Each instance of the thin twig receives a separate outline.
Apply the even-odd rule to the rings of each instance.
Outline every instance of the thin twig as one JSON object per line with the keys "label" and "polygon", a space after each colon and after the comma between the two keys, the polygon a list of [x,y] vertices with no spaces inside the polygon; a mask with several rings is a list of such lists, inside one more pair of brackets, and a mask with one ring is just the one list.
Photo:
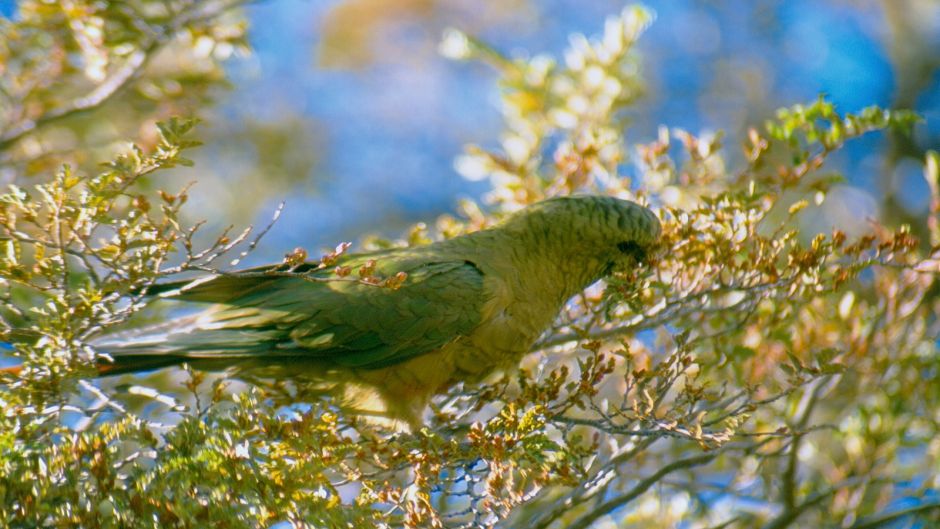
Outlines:
{"label": "thin twig", "polygon": [[653,474],[642,480],[630,490],[605,502],[568,526],[568,529],[586,529],[597,520],[636,499],[667,475],[673,472],[707,464],[714,460],[722,452],[716,451],[674,461],[666,465]]}
{"label": "thin twig", "polygon": [[0,151],[4,151],[27,135],[46,125],[99,108],[129,86],[141,73],[159,49],[174,38],[179,31],[187,24],[208,18],[213,18],[243,3],[238,1],[222,3],[219,9],[201,13],[197,8],[205,4],[199,1],[194,1],[188,4],[173,17],[171,23],[161,29],[142,44],[140,48],[130,55],[124,64],[109,77],[85,95],[76,98],[33,119],[25,119],[12,125],[0,135]]}
{"label": "thin twig", "polygon": [[908,508],[862,519],[848,529],[876,529],[881,528],[892,522],[908,516],[914,516],[932,511],[940,511],[940,502],[930,502]]}

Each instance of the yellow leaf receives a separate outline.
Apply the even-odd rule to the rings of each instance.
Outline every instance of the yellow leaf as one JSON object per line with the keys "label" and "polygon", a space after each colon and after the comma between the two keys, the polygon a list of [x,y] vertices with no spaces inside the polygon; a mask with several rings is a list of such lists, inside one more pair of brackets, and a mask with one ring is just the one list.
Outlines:
{"label": "yellow leaf", "polygon": [[793,215],[798,212],[807,207],[810,203],[806,200],[801,200],[791,205],[788,211],[789,215]]}

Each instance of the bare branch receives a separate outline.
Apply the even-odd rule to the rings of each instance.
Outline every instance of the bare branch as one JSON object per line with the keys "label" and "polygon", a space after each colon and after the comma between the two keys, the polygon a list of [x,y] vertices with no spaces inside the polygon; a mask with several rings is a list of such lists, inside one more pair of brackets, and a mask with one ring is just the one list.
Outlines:
{"label": "bare branch", "polygon": [[4,151],[27,135],[48,124],[97,109],[129,86],[133,81],[137,79],[150,61],[162,47],[171,41],[184,26],[197,20],[215,17],[247,1],[236,0],[228,2],[207,3],[217,6],[214,10],[203,9],[206,2],[193,1],[185,5],[168,25],[158,30],[125,60],[124,64],[88,93],[50,110],[38,117],[31,119],[26,119],[12,125],[0,134],[0,151]]}
{"label": "bare branch", "polygon": [[653,474],[642,480],[630,490],[605,502],[567,527],[570,529],[586,529],[597,520],[622,507],[634,500],[644,493],[670,473],[707,464],[720,455],[721,451],[716,451],[674,461],[666,465]]}
{"label": "bare branch", "polygon": [[885,513],[879,515],[866,518],[851,526],[849,529],[876,529],[884,527],[892,522],[906,517],[919,515],[935,511],[940,512],[940,502],[927,502],[920,505],[896,511]]}

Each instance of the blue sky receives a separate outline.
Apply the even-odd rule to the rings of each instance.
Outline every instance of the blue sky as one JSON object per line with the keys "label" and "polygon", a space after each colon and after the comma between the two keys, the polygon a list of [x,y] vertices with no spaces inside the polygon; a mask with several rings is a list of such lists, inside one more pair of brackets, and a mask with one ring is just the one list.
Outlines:
{"label": "blue sky", "polygon": [[[462,21],[441,16],[427,21],[390,22],[386,31],[403,37],[394,46],[379,51],[376,61],[356,69],[325,69],[316,61],[324,20],[337,3],[283,0],[256,5],[249,9],[256,58],[230,66],[237,86],[221,107],[262,116],[287,112],[314,120],[324,133],[326,155],[309,180],[323,183],[315,189],[297,189],[274,236],[286,245],[324,245],[371,230],[379,231],[453,210],[458,196],[480,197],[487,187],[461,180],[451,166],[466,142],[493,144],[501,129],[494,73],[477,65],[449,62],[428,50],[428,41],[436,38],[444,24],[460,26]],[[747,125],[760,125],[776,108],[814,99],[820,92],[828,95],[842,111],[854,111],[871,104],[891,105],[896,85],[878,9],[860,9],[836,2],[731,0],[718,2],[686,1],[646,2],[658,18],[640,42],[650,89],[647,98],[631,111],[634,126],[627,136],[634,141],[648,141],[661,123],[698,132],[724,129],[729,135],[729,154],[737,156],[736,139]],[[611,1],[546,0],[531,2],[526,12],[483,28],[478,34],[501,49],[512,52],[561,54],[571,33],[599,34],[606,16],[618,12],[625,4]],[[854,143],[835,160],[854,185],[872,190],[881,166],[878,159],[883,137],[869,137]],[[925,99],[919,109],[929,116],[937,116],[940,97]],[[299,225],[305,239],[295,237]]]}
{"label": "blue sky", "polygon": [[[309,175],[296,175],[301,184],[283,195],[272,197],[259,210],[258,224],[266,221],[277,202],[286,198],[288,206],[259,257],[279,258],[284,248],[329,246],[371,231],[393,235],[417,220],[432,220],[440,213],[454,211],[459,196],[479,198],[487,185],[461,180],[451,165],[466,143],[495,144],[501,130],[495,73],[480,65],[450,62],[434,53],[442,28],[451,25],[472,31],[507,53],[543,53],[562,54],[571,33],[599,34],[606,16],[619,12],[626,3],[612,0],[540,0],[478,3],[472,0],[440,0],[424,18],[393,17],[375,30],[380,35],[374,61],[357,68],[329,68],[318,60],[329,18],[343,1],[269,0],[247,8],[255,56],[228,63],[234,89],[223,94],[216,108],[229,127],[248,120],[275,121],[288,116],[307,122],[318,134],[320,159]],[[630,111],[629,141],[650,141],[661,123],[697,133],[724,129],[731,158],[738,156],[737,140],[748,126],[758,126],[779,107],[809,101],[824,93],[845,113],[872,104],[891,106],[898,84],[884,15],[876,2],[822,2],[807,0],[646,1],[658,18],[639,42],[649,94]],[[883,166],[884,137],[872,136],[853,142],[835,158],[835,164],[862,193],[874,194]],[[940,139],[940,77],[935,75],[932,88],[925,90],[916,107],[928,120],[918,133]],[[903,184],[900,195],[915,211],[924,207],[924,186],[915,162],[897,168]],[[919,19],[927,39],[940,49],[940,9],[932,9]],[[210,143],[197,156],[198,168],[226,172],[225,162]],[[0,0],[0,12],[9,16],[15,2]],[[494,9],[494,5],[522,6],[512,9]],[[195,189],[211,198],[212,190]]]}

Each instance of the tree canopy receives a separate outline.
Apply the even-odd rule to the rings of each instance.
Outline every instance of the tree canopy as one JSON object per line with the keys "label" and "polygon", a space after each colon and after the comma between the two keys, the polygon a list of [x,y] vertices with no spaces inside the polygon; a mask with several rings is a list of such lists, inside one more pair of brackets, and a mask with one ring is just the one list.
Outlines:
{"label": "tree canopy", "polygon": [[[248,51],[241,1],[140,0],[121,2],[19,2],[17,17],[0,23],[0,161],[9,185],[0,198],[0,342],[24,368],[19,374],[0,373],[0,520],[9,527],[606,527],[879,527],[940,521],[937,468],[940,455],[936,277],[940,270],[940,155],[930,150],[921,157],[931,203],[927,217],[859,218],[849,227],[821,226],[812,216],[843,177],[828,165],[833,156],[864,135],[889,133],[902,139],[923,121],[911,111],[872,107],[848,114],[824,98],[787,106],[749,130],[741,152],[724,147],[721,133],[699,134],[663,125],[657,137],[633,143],[626,112],[642,108],[644,83],[635,44],[653,19],[645,7],[631,6],[609,17],[593,39],[575,34],[563,56],[508,54],[457,28],[444,32],[439,52],[454,60],[483,62],[497,71],[504,130],[494,141],[455,153],[457,171],[490,187],[481,203],[464,199],[459,211],[372,245],[418,245],[481,229],[513,211],[552,196],[603,193],[649,204],[663,224],[663,238],[649,265],[612,276],[572,299],[515,373],[437,396],[420,431],[396,432],[345,413],[297,379],[237,380],[188,368],[114,380],[92,378],[99,352],[90,343],[94,338],[166,315],[146,294],[149,287],[190,273],[232,270],[261,244],[270,226],[211,231],[183,214],[193,190],[163,188],[158,176],[189,161],[201,132],[195,118],[226,83],[223,59]],[[313,250],[286,249],[285,262],[304,261]],[[328,268],[349,245],[343,244],[318,262]],[[336,277],[371,277],[369,271],[335,270]]]}

